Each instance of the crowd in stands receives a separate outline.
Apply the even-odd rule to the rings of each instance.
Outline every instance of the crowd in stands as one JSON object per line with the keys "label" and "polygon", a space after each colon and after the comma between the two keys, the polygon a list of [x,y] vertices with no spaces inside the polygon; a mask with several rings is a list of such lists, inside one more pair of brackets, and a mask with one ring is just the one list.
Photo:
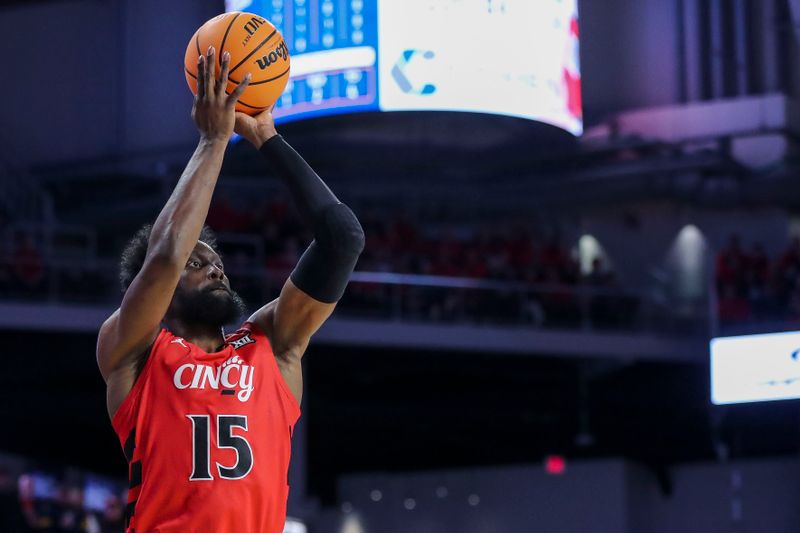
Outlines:
{"label": "crowd in stands", "polygon": [[0,257],[0,289],[5,294],[17,293],[34,295],[41,292],[44,287],[44,259],[41,251],[30,234],[18,232],[1,248],[3,253]]}
{"label": "crowd in stands", "polygon": [[[455,224],[435,224],[423,225],[401,212],[386,214],[377,209],[368,209],[358,214],[366,235],[366,246],[357,268],[362,271],[435,275],[522,282],[574,285],[582,281],[578,263],[557,235],[546,237],[525,224],[505,221],[477,225]],[[218,232],[258,234],[263,241],[269,269],[290,270],[311,238],[311,233],[300,223],[289,205],[281,200],[268,202],[256,209],[241,210],[232,206],[228,198],[224,197],[213,205],[206,222]],[[603,276],[592,276],[593,283],[607,284],[613,282],[610,273],[604,271]]]}
{"label": "crowd in stands", "polygon": [[[496,321],[523,321],[547,325],[577,325],[589,311],[593,318],[612,322],[620,316],[630,317],[631,303],[598,297],[587,303],[579,300],[577,287],[612,288],[617,285],[613,274],[598,257],[589,274],[582,274],[576,259],[557,232],[546,232],[528,223],[494,220],[490,223],[421,222],[403,213],[359,208],[359,217],[366,233],[366,246],[356,268],[360,272],[387,272],[521,283],[532,287],[521,296],[519,291],[502,292],[495,289],[414,288],[362,283],[352,283],[342,304],[343,308],[374,315],[387,315],[398,312],[398,298],[402,302],[400,311],[409,318],[451,320],[479,318]],[[221,194],[212,205],[206,222],[222,237],[220,243],[226,267],[246,300],[263,299],[265,292],[274,295],[312,238],[311,232],[302,224],[288,201],[276,196],[264,201],[248,199],[253,205],[234,204],[230,196]],[[7,288],[4,294],[35,295],[47,292],[48,268],[41,249],[30,236],[20,232],[0,259],[0,289]],[[58,271],[60,292],[71,290],[74,300],[98,290],[92,284],[62,268]],[[224,235],[254,235],[261,246],[263,265],[259,265],[251,250],[225,240]],[[266,292],[261,281],[235,274],[261,267],[273,274]]]}
{"label": "crowd in stands", "polygon": [[752,322],[760,322],[785,321],[791,323],[800,321],[800,237],[793,237],[784,251],[775,257],[769,257],[762,242],[754,242],[747,249],[743,245],[739,236],[733,235],[726,246],[719,253],[716,259],[716,280],[720,323],[731,325]]}
{"label": "crowd in stands", "polygon": [[87,533],[121,533],[124,529],[124,512],[127,490],[124,483],[86,475],[73,469],[63,472],[38,469],[28,470],[19,474],[0,464],[0,531],[16,532]]}
{"label": "crowd in stands", "polygon": [[66,261],[56,264],[58,259],[64,259],[56,256],[50,257],[46,254],[41,235],[23,229],[8,233],[0,244],[0,294],[9,299],[46,299],[52,290],[56,291],[60,299],[75,302],[91,303],[103,300],[102,296],[108,296],[110,286],[114,284],[115,272],[102,273],[98,266],[79,261]]}
{"label": "crowd in stands", "polygon": [[[424,224],[405,213],[366,208],[359,210],[359,218],[366,234],[366,244],[357,266],[360,272],[385,272],[522,283],[533,287],[524,293],[479,289],[427,288],[361,283],[351,285],[340,307],[378,316],[396,316],[399,311],[406,318],[445,320],[472,320],[510,322],[524,321],[549,325],[576,325],[582,321],[581,303],[575,289],[580,285],[610,289],[616,285],[613,273],[598,257],[588,275],[582,275],[577,260],[556,232],[548,234],[526,223],[505,220],[477,224],[430,222]],[[309,231],[301,224],[289,204],[279,199],[270,201],[255,209],[237,210],[228,198],[222,197],[211,209],[207,222],[217,231],[260,235],[264,248],[267,268],[280,274],[274,278],[279,284],[290,271],[312,237]],[[611,324],[620,319],[629,320],[632,314],[631,301],[598,296],[584,304],[593,317]]]}

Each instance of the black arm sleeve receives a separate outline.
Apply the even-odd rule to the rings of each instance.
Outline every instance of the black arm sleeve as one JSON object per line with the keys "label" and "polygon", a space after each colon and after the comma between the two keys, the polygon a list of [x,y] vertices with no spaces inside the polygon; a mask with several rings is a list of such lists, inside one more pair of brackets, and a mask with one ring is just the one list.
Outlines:
{"label": "black arm sleeve", "polygon": [[324,303],[334,303],[340,299],[364,245],[364,234],[360,224],[350,208],[340,202],[305,160],[278,134],[266,141],[260,149],[275,174],[287,184],[303,220],[313,230],[314,240],[300,259],[290,277],[295,285],[308,295]]}

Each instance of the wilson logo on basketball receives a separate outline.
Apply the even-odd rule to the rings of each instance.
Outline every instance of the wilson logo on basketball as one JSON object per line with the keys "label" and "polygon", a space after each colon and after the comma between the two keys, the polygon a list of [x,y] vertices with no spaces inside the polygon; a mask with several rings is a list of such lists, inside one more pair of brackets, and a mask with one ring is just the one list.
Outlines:
{"label": "wilson logo on basketball", "polygon": [[222,395],[235,394],[235,389],[239,389],[237,396],[239,401],[246,402],[254,389],[254,367],[247,364],[236,354],[219,366],[214,367],[209,365],[186,363],[177,368],[173,377],[174,386],[179,390],[190,389],[204,389],[208,388],[216,390],[222,389]]}
{"label": "wilson logo on basketball", "polygon": [[285,61],[288,59],[288,48],[284,40],[272,51],[258,59],[255,61],[262,70],[267,68],[274,63],[278,61],[279,58]]}

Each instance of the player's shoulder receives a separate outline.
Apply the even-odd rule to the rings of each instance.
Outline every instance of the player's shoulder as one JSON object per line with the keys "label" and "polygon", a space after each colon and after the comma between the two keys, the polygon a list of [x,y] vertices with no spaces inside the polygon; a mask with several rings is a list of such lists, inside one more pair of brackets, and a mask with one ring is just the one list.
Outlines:
{"label": "player's shoulder", "polygon": [[186,342],[183,338],[179,337],[173,333],[167,328],[162,325],[160,325],[152,340],[145,349],[141,352],[137,358],[137,365],[143,367],[146,360],[155,355],[163,353],[170,345],[180,344],[182,347],[187,348]]}

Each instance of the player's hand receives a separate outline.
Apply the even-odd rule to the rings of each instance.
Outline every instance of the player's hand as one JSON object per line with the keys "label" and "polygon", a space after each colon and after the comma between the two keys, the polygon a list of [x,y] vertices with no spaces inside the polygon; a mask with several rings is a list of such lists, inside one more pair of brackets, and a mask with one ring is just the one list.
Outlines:
{"label": "player's hand", "polygon": [[235,132],[246,139],[258,149],[262,146],[264,142],[277,134],[274,123],[274,119],[272,114],[275,104],[255,116],[250,116],[244,113],[236,112],[235,128]]}
{"label": "player's hand", "polygon": [[227,141],[232,134],[236,120],[235,115],[235,108],[237,101],[248,85],[251,77],[249,72],[229,96],[226,92],[228,77],[230,56],[227,52],[222,56],[220,78],[215,80],[215,52],[213,46],[209,48],[206,56],[199,56],[198,61],[197,93],[195,97],[192,112],[192,117],[203,139]]}

